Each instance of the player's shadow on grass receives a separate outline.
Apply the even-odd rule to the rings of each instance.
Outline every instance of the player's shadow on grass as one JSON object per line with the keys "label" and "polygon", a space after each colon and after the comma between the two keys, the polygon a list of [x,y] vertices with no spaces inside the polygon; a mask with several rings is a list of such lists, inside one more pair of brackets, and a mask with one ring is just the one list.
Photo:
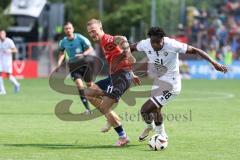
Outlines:
{"label": "player's shadow on grass", "polygon": [[[8,147],[34,147],[38,148],[53,149],[111,149],[118,148],[118,147],[111,145],[89,145],[73,144],[2,144],[3,146]],[[122,148],[126,148],[135,146],[139,146],[137,145],[131,145],[131,144],[124,147],[120,147]]]}

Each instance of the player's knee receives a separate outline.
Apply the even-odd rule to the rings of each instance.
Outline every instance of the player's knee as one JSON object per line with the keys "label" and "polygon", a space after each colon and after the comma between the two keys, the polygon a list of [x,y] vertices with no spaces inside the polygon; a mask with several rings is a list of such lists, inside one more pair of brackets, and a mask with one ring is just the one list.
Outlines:
{"label": "player's knee", "polygon": [[87,98],[92,105],[98,109],[99,109],[100,105],[100,103],[96,98],[88,97]]}
{"label": "player's knee", "polygon": [[147,107],[143,105],[141,108],[140,112],[143,119],[148,119],[148,118],[150,115],[149,116],[150,112],[148,112],[147,108],[146,110]]}
{"label": "player's knee", "polygon": [[99,110],[103,115],[104,115],[108,114],[110,111],[110,110],[104,107],[101,107],[100,105]]}
{"label": "player's knee", "polygon": [[153,110],[157,109],[156,105],[149,99],[146,103],[144,103],[141,109],[141,113],[145,113],[148,114],[152,112]]}

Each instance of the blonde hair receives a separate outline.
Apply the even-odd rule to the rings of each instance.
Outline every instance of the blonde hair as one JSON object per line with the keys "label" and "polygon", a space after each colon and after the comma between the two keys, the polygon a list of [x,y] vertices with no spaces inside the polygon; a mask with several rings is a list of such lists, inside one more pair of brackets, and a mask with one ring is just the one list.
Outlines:
{"label": "blonde hair", "polygon": [[96,24],[100,26],[101,30],[102,28],[102,22],[100,20],[94,19],[92,19],[88,21],[87,24],[88,25]]}

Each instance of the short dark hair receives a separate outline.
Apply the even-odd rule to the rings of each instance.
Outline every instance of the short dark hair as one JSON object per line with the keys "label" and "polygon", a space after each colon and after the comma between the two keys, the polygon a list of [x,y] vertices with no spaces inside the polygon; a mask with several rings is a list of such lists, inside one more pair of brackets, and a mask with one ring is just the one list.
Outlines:
{"label": "short dark hair", "polygon": [[68,21],[64,23],[64,26],[68,25],[72,25],[73,27],[73,24],[69,21]]}
{"label": "short dark hair", "polygon": [[151,27],[148,32],[148,36],[151,37],[152,36],[156,36],[160,38],[162,38],[166,35],[163,29],[159,27]]}

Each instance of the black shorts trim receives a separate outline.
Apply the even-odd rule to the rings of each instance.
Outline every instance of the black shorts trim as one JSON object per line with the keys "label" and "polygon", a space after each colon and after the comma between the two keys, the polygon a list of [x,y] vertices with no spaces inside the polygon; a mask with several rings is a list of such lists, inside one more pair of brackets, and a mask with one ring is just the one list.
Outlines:
{"label": "black shorts trim", "polygon": [[155,102],[156,103],[160,106],[162,106],[155,97],[152,97]]}

